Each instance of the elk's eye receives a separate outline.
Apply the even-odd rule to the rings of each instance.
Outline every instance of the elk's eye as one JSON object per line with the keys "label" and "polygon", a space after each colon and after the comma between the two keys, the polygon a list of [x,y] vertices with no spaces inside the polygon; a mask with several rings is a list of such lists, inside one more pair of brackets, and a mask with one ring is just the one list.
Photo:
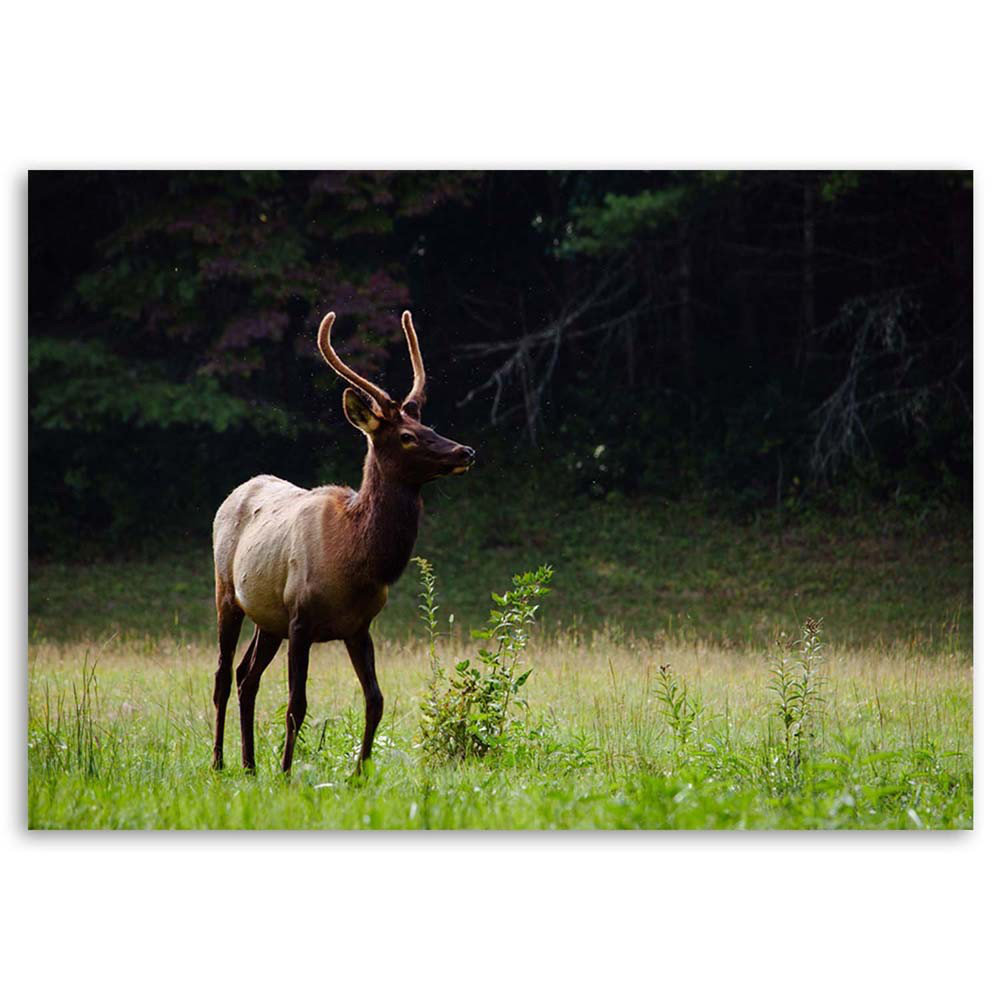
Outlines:
{"label": "elk's eye", "polygon": [[411,444],[415,443],[416,439],[414,435],[407,431],[405,431],[400,433],[400,439],[403,444]]}

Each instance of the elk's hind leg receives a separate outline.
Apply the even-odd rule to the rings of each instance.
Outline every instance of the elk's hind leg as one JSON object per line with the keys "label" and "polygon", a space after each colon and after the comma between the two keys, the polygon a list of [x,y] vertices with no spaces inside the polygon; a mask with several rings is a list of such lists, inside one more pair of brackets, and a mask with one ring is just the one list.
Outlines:
{"label": "elk's hind leg", "polygon": [[307,708],[306,689],[310,648],[310,642],[307,628],[300,621],[292,620],[289,630],[288,671],[289,701],[286,716],[286,738],[282,762],[282,770],[286,773],[290,771],[296,739],[304,720]]}
{"label": "elk's hind leg", "polygon": [[250,644],[237,671],[237,686],[240,711],[241,735],[243,767],[252,772],[255,771],[254,735],[254,713],[256,697],[262,673],[270,663],[281,644],[282,638],[263,631],[258,625]]}
{"label": "elk's hind leg", "polygon": [[223,765],[223,745],[226,711],[232,685],[232,662],[244,618],[244,612],[230,595],[223,593],[217,593],[218,629],[218,639],[219,651],[213,698],[216,709],[216,718],[213,757],[213,767],[220,770]]}

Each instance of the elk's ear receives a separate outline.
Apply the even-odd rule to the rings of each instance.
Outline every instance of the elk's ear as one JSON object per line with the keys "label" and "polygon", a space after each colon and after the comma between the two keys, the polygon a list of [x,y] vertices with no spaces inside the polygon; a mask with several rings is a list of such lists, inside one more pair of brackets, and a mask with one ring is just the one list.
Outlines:
{"label": "elk's ear", "polygon": [[344,390],[343,405],[345,415],[350,423],[367,434],[373,435],[383,420],[354,389],[348,388]]}

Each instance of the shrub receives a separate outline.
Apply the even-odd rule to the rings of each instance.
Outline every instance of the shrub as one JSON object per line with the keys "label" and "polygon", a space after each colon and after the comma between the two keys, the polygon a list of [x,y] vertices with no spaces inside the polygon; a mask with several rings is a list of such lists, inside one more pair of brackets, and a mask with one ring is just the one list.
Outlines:
{"label": "shrub", "polygon": [[492,609],[487,627],[472,634],[488,643],[479,649],[477,666],[467,659],[457,663],[452,674],[446,677],[436,650],[437,630],[433,568],[424,560],[419,560],[422,584],[420,611],[429,637],[432,674],[429,690],[421,703],[421,748],[426,758],[433,761],[456,760],[483,756],[505,745],[513,732],[523,731],[523,721],[510,718],[514,709],[526,709],[527,704],[521,693],[532,669],[524,670],[523,655],[541,598],[546,594],[553,572],[548,565],[513,578],[513,588],[502,595],[492,594],[496,607]]}

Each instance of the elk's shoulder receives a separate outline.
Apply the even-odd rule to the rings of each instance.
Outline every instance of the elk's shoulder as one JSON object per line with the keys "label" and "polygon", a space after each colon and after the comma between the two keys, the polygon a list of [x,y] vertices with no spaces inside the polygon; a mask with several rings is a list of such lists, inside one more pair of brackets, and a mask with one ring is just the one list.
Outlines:
{"label": "elk's shoulder", "polygon": [[351,520],[356,506],[357,494],[355,490],[345,486],[324,486],[310,491],[310,500],[314,502],[321,512],[321,521],[324,529],[328,530],[338,524],[347,522]]}

